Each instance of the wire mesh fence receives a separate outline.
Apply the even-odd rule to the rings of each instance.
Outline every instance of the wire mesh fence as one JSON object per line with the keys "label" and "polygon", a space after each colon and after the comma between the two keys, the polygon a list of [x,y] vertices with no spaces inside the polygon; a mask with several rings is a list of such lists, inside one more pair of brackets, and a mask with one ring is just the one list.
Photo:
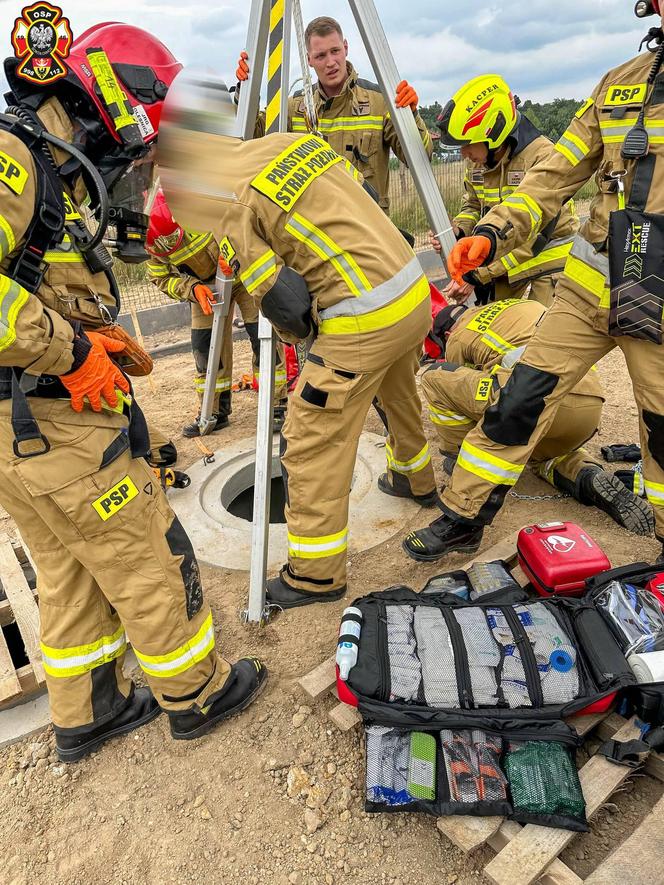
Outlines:
{"label": "wire mesh fence", "polygon": [[[428,244],[428,223],[417,193],[411,173],[406,166],[393,159],[390,180],[390,217],[396,226],[414,235],[417,249],[425,248]],[[139,310],[167,305],[172,301],[149,281],[146,265],[126,265],[118,261],[115,266],[115,271],[122,296],[122,313],[129,313],[132,308]],[[432,168],[451,219],[458,213],[463,199],[464,187],[463,183],[465,163],[453,153],[440,157],[434,157]],[[587,214],[589,202],[597,190],[593,179],[581,188],[575,198],[578,213],[582,218]]]}

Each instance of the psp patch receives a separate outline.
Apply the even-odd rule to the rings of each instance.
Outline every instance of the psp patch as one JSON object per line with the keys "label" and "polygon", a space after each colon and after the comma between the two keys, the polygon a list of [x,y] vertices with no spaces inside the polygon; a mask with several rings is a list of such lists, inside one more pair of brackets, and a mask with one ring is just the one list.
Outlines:
{"label": "psp patch", "polygon": [[493,378],[489,377],[481,379],[478,384],[474,400],[483,402],[488,400],[490,395],[493,382]]}
{"label": "psp patch", "polygon": [[23,192],[26,183],[28,179],[28,171],[12,157],[4,152],[0,150],[0,180],[16,194],[20,196]]}
{"label": "psp patch", "polygon": [[614,106],[634,104],[643,102],[646,95],[646,83],[638,84],[616,84],[608,88],[604,102],[604,106]]}
{"label": "psp patch", "polygon": [[93,502],[92,506],[103,521],[107,521],[118,512],[139,494],[139,491],[129,476],[127,475],[115,485]]}

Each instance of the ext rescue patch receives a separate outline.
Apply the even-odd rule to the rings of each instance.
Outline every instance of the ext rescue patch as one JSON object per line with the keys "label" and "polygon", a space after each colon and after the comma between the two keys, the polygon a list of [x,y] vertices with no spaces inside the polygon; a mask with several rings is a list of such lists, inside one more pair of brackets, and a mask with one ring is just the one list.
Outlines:
{"label": "ext rescue patch", "polygon": [[4,152],[0,150],[0,180],[4,182],[14,193],[21,196],[28,178],[28,171],[13,158]]}
{"label": "ext rescue patch", "polygon": [[604,106],[613,106],[640,103],[645,99],[646,93],[646,83],[622,85],[617,84],[610,86],[607,91],[604,102]]}
{"label": "ext rescue patch", "polygon": [[139,494],[139,491],[128,475],[98,498],[92,502],[92,506],[104,522],[108,520]]}
{"label": "ext rescue patch", "polygon": [[343,159],[333,151],[326,142],[316,136],[307,135],[294,142],[268,165],[251,183],[252,187],[264,195],[285,211],[289,211],[313,181]]}

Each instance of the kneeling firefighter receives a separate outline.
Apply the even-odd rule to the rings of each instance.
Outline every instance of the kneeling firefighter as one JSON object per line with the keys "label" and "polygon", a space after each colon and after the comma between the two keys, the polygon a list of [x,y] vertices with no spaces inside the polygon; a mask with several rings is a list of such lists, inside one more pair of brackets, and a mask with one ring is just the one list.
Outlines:
{"label": "kneeling firefighter", "polygon": [[[497,75],[488,74],[474,78],[463,85],[446,105],[438,119],[442,142],[451,147],[458,147],[469,166],[464,178],[464,198],[459,212],[452,222],[457,236],[468,236],[491,208],[502,203],[509,204],[512,195],[529,170],[545,163],[555,147],[518,108],[518,103],[506,82]],[[504,256],[465,275],[460,283],[453,280],[444,293],[449,297],[459,301],[469,297],[474,288],[478,303],[521,297],[528,291],[528,298],[549,307],[553,300],[555,282],[563,269],[579,224],[573,201],[569,201],[538,233]],[[433,238],[432,244],[439,252],[440,244]]]}
{"label": "kneeling firefighter", "polygon": [[553,420],[561,400],[597,361],[618,346],[624,354],[639,413],[644,487],[655,516],[655,534],[664,550],[664,381],[662,258],[664,251],[664,190],[662,183],[664,140],[660,134],[662,126],[664,39],[660,0],[643,0],[636,5],[637,15],[657,14],[661,19],[645,38],[649,50],[608,72],[578,111],[545,162],[530,170],[515,193],[485,216],[471,237],[462,239],[455,245],[448,262],[450,272],[459,282],[463,274],[492,263],[538,234],[593,174],[599,189],[591,204],[589,217],[573,244],[551,308],[541,322],[510,379],[476,428],[466,436],[450,483],[442,497],[444,517],[405,540],[405,548],[441,557],[463,546],[479,547],[484,525],[491,522]]}
{"label": "kneeling firefighter", "polygon": [[[267,672],[254,657],[231,665],[216,652],[212,614],[204,601],[198,566],[189,540],[144,459],[149,445],[144,418],[116,361],[126,345],[95,330],[109,325],[117,312],[110,257],[99,243],[107,225],[109,202],[117,225],[119,257],[127,249],[135,254],[148,226],[142,203],[152,175],[152,156],[165,94],[180,66],[159,40],[143,30],[116,22],[93,26],[72,44],[65,76],[47,86],[20,78],[15,57],[5,60],[10,109],[0,117],[2,215],[0,229],[0,502],[15,520],[36,562],[41,622],[41,647],[58,755],[64,762],[80,759],[108,738],[146,724],[165,708],[174,738],[191,739],[249,704],[263,685]],[[151,688],[137,688],[122,672],[128,640]],[[78,210],[87,197],[100,225],[93,237]]]}
{"label": "kneeling firefighter", "polygon": [[282,465],[286,483],[289,559],[278,577],[268,582],[267,601],[284,608],[339,599],[346,591],[349,497],[359,438],[372,400],[378,396],[388,424],[387,471],[378,482],[383,491],[431,504],[437,497],[415,380],[422,343],[431,323],[429,285],[411,248],[341,159],[326,142],[314,135],[273,134],[247,143],[235,138],[235,108],[224,86],[208,82],[199,86],[186,79],[169,99],[159,159],[164,190],[175,217],[186,223],[194,219],[220,237],[229,236],[239,267],[239,277],[284,341],[305,340],[314,327],[318,331],[291,401],[283,431]]}
{"label": "kneeling firefighter", "polygon": [[[430,418],[436,429],[447,472],[451,473],[466,436],[495,402],[512,375],[512,369],[546,311],[539,303],[519,299],[502,301],[493,305],[468,309],[462,305],[446,307],[436,317],[434,334],[442,344],[446,361],[436,363],[422,375],[421,387],[428,404]],[[605,471],[600,463],[582,447],[596,432],[600,423],[605,396],[596,370],[590,370],[562,400],[553,422],[532,453],[530,463],[536,475],[587,506],[595,506],[607,513],[619,524],[636,534],[651,535],[653,528],[653,519],[651,506],[631,492],[619,478]],[[418,558],[413,548],[412,557],[426,560],[425,552]]]}
{"label": "kneeling firefighter", "polygon": [[[174,220],[161,190],[157,194],[151,214],[146,243],[150,258],[147,266],[150,279],[163,292],[173,299],[191,302],[191,340],[196,369],[194,383],[200,406],[204,394],[213,320],[212,303],[216,300],[213,292],[221,248],[210,232],[200,233],[184,229]],[[232,410],[231,397],[233,361],[233,320],[235,303],[239,306],[252,347],[254,375],[259,375],[258,308],[239,281],[233,288],[232,300],[225,318],[219,367],[216,378],[213,412],[216,431],[227,427]],[[278,347],[275,377],[275,430],[281,429],[287,407],[286,372],[283,360],[283,347]],[[200,435],[198,420],[184,426],[182,433],[186,438]]]}

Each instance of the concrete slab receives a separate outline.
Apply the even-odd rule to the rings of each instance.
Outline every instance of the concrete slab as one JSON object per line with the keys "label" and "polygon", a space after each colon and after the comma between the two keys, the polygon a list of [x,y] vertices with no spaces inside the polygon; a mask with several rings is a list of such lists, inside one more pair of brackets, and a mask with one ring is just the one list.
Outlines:
{"label": "concrete slab", "polygon": [[43,731],[51,722],[47,695],[43,694],[22,704],[0,712],[0,749],[17,742],[25,738]]}
{"label": "concrete slab", "polygon": [[[225,508],[237,495],[252,485],[255,459],[255,439],[250,437],[215,453],[215,463],[204,466],[200,461],[188,470],[192,484],[185,490],[170,489],[168,495],[172,506],[189,535],[199,560],[209,565],[228,569],[249,571],[250,562],[252,524],[228,512]],[[414,501],[386,496],[377,489],[377,478],[386,469],[385,438],[366,432],[360,439],[350,499],[349,536],[349,555],[380,545],[403,529],[410,522],[415,522],[420,508]],[[278,569],[287,559],[287,532],[285,524],[271,524],[268,564],[270,570]],[[274,440],[272,476],[280,476],[278,435]]]}

